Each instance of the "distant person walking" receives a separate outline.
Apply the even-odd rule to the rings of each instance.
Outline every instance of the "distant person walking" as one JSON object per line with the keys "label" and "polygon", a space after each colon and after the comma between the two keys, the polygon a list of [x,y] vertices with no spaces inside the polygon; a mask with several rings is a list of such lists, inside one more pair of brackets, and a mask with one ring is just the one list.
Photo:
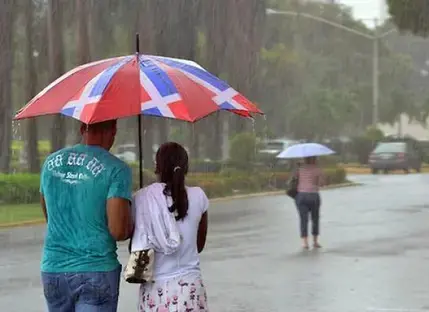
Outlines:
{"label": "distant person walking", "polygon": [[323,171],[317,166],[317,157],[308,157],[304,159],[304,164],[300,165],[297,171],[298,179],[298,193],[295,199],[299,214],[300,224],[300,232],[303,244],[303,248],[309,249],[308,234],[308,229],[309,217],[311,216],[312,227],[313,245],[314,248],[320,248],[321,246],[318,241],[319,235],[319,229],[320,209],[321,201],[319,192],[319,188],[323,182]]}
{"label": "distant person walking", "polygon": [[47,222],[47,228],[41,264],[43,288],[49,312],[117,312],[121,268],[117,255],[117,241],[127,240],[133,231],[130,205],[131,197],[131,172],[129,166],[110,153],[116,134],[116,121],[107,121],[102,123],[81,126],[81,133],[83,137],[83,143],[57,151],[47,158],[42,168],[40,188],[42,208]]}
{"label": "distant person walking", "polygon": [[201,273],[199,253],[203,251],[205,245],[208,225],[208,210],[209,202],[203,190],[198,187],[185,187],[185,177],[188,171],[188,156],[186,151],[180,144],[170,142],[162,145],[156,153],[156,172],[159,181],[140,190],[134,196],[135,229],[132,240],[132,246],[151,246],[155,251],[153,274],[153,282],[142,284],[140,290],[138,311],[143,312],[167,311],[184,312],[193,311],[208,312],[207,296]]}

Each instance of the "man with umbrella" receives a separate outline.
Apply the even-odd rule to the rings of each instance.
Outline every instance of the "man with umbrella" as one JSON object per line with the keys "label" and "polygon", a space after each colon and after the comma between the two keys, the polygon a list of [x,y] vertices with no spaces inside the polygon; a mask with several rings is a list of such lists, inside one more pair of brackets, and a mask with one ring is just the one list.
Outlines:
{"label": "man with umbrella", "polygon": [[[85,311],[116,311],[118,271],[113,270],[108,278],[104,272],[93,276],[69,273],[91,268],[91,272],[96,271],[94,261],[110,256],[111,263],[101,265],[103,272],[117,264],[115,240],[125,240],[129,235],[129,200],[131,196],[131,173],[125,164],[113,160],[109,152],[116,132],[116,122],[103,123],[107,120],[138,116],[140,187],[143,183],[142,169],[141,114],[146,115],[195,122],[219,110],[229,111],[242,117],[249,118],[262,113],[254,104],[223,81],[208,72],[195,62],[170,58],[139,54],[138,36],[136,36],[136,54],[102,60],[80,66],[68,72],[50,84],[17,113],[15,120],[55,114],[61,114],[79,120],[85,124],[81,129],[86,144],[59,151],[48,158],[43,170],[41,187],[48,223],[48,235],[60,230],[67,239],[80,239],[82,243],[77,250],[86,250],[87,257],[82,256],[80,264],[66,261],[68,253],[74,250],[64,243],[64,253],[53,254],[63,260],[65,264],[73,269],[55,269],[60,272],[44,273],[45,295],[48,301],[54,301],[59,305],[51,305],[50,311],[69,311],[59,306],[67,300],[59,290],[66,277],[71,285],[79,280],[86,281],[99,296],[97,300],[83,292],[79,298],[87,299],[94,308],[82,305]],[[102,201],[107,207],[100,221],[96,222],[96,213],[103,209],[94,209]],[[80,183],[89,185],[82,193],[86,196],[77,195],[72,189],[80,187]],[[63,213],[79,205],[79,213]],[[57,236],[49,239],[57,252]],[[62,179],[61,187],[52,185],[54,179]],[[95,307],[105,302],[111,302],[110,307]],[[103,252],[100,242],[103,238],[106,243]],[[81,229],[74,231],[78,226],[87,227],[87,232]],[[84,207],[93,211],[93,215],[87,213]],[[72,225],[69,221],[72,215],[75,219]],[[56,219],[52,216],[57,208]],[[109,283],[110,276],[115,285]],[[103,227],[102,222],[109,225]],[[108,300],[109,295],[114,297]]]}
{"label": "man with umbrella", "polygon": [[117,241],[127,240],[132,233],[132,221],[130,209],[131,191],[131,171],[129,166],[108,152],[114,143],[116,132],[116,120],[111,120],[90,125],[81,124],[83,143],[57,151],[48,157],[43,165],[40,187],[42,206],[47,222],[47,228],[41,264],[44,292],[49,311],[117,311],[121,268],[117,256]]}

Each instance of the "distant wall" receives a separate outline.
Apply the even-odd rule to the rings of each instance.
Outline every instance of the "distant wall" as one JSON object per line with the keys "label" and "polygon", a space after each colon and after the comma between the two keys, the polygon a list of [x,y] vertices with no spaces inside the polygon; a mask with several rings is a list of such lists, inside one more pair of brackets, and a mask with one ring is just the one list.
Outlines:
{"label": "distant wall", "polygon": [[383,131],[385,135],[398,135],[402,136],[407,135],[411,136],[418,140],[429,140],[429,130],[427,126],[429,121],[428,119],[426,122],[426,127],[415,121],[410,123],[407,115],[403,114],[401,117],[401,123],[396,122],[394,125],[384,124],[378,124],[379,129]]}

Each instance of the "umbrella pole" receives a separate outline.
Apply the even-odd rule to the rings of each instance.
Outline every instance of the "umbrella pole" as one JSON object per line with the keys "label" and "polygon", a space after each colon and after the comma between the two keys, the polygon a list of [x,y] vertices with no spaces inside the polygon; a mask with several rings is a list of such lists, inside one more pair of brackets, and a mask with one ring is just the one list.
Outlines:
{"label": "umbrella pole", "polygon": [[[142,137],[142,117],[140,113],[138,116],[138,145],[139,165],[139,185],[141,189],[143,186],[143,164]],[[136,49],[137,65],[138,70],[139,68],[139,60],[140,48],[139,35],[137,32],[136,37]]]}
{"label": "umbrella pole", "polygon": [[138,117],[138,143],[139,165],[139,185],[141,189],[143,186],[143,166],[142,147],[142,118],[140,114]]}

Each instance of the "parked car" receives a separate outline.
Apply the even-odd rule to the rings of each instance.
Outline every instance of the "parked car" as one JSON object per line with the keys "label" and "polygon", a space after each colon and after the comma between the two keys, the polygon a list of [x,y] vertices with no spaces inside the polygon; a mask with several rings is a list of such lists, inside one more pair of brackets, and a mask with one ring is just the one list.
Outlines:
{"label": "parked car", "polygon": [[369,165],[374,175],[381,170],[387,173],[392,170],[404,170],[407,174],[413,168],[416,172],[420,172],[422,163],[421,154],[413,145],[406,142],[380,142],[369,156]]}

